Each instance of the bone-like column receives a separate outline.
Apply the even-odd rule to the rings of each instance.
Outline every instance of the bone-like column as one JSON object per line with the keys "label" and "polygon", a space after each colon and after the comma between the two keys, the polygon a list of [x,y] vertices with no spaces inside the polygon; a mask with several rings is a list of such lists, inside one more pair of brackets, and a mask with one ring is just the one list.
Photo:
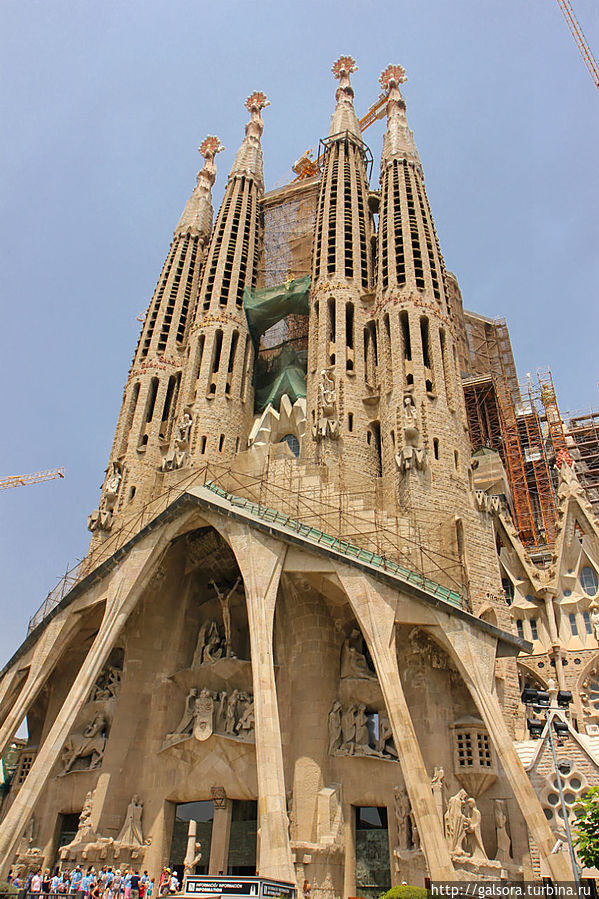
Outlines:
{"label": "bone-like column", "polygon": [[5,752],[16,731],[25,717],[51,672],[56,661],[58,650],[58,646],[63,644],[64,633],[73,629],[72,622],[68,622],[64,613],[48,623],[34,648],[26,678],[16,698],[8,711],[0,729],[0,756]]}
{"label": "bone-like column", "polygon": [[237,559],[244,583],[248,616],[254,697],[255,731],[258,794],[259,852],[258,869],[261,875],[291,882],[295,881],[289,838],[282,748],[273,656],[273,625],[276,600],[286,547],[272,539],[252,531],[249,527],[230,523],[227,535]]}
{"label": "bone-like column", "polygon": [[145,544],[131,552],[115,572],[107,586],[106,608],[100,628],[76,679],[25,780],[0,828],[0,872],[5,872],[9,867],[16,842],[34,810],[51,771],[59,757],[66,739],[109,655],[140,593],[139,585],[140,577],[150,556],[156,549],[156,538],[147,538]]}
{"label": "bone-like column", "polygon": [[466,622],[441,613],[436,613],[441,629],[436,628],[430,632],[446,649],[463,678],[481,715],[529,830],[551,873],[552,878],[557,881],[571,881],[573,876],[566,858],[561,853],[551,854],[555,839],[530,780],[523,767],[505,723],[502,710],[496,695],[494,684],[495,661],[497,638],[492,634],[484,632]]}
{"label": "bone-like column", "polygon": [[351,572],[346,566],[336,565],[337,575],[346,593],[369,649],[383,695],[407,791],[416,821],[431,878],[440,881],[457,879],[445,839],[426,769],[401,682],[397,660],[395,638],[395,608],[392,591],[383,588],[365,575]]}

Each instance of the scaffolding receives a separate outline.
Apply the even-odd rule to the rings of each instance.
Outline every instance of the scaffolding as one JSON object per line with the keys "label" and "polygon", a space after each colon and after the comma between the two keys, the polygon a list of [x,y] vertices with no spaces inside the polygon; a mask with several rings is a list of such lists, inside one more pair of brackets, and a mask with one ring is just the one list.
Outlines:
{"label": "scaffolding", "polygon": [[258,269],[259,283],[261,287],[270,287],[284,282],[287,277],[300,278],[310,274],[312,245],[315,223],[319,181],[311,181],[269,192],[261,201],[264,214],[264,246],[261,263]]}
{"label": "scaffolding", "polygon": [[238,458],[238,465],[208,463],[175,482],[117,529],[110,532],[102,542],[93,543],[88,556],[67,572],[29,621],[28,634],[41,624],[71,591],[87,579],[96,577],[99,567],[125,546],[145,527],[167,512],[186,492],[196,487],[206,487],[214,493],[225,495],[232,507],[249,508],[250,513],[266,522],[281,523],[281,517],[285,518],[284,527],[298,536],[348,557],[365,562],[386,573],[401,577],[428,593],[467,610],[471,610],[462,559],[458,553],[449,553],[423,540],[421,530],[409,520],[386,514],[381,480],[339,467],[333,469],[321,464],[308,464],[286,457],[286,445],[276,445],[270,449],[265,469],[253,473],[246,470],[247,459]]}
{"label": "scaffolding", "polygon": [[566,436],[567,448],[570,454],[575,461],[578,478],[586,493],[595,515],[599,517],[599,411],[591,411],[587,413],[570,413],[567,417]]}
{"label": "scaffolding", "polygon": [[463,382],[463,386],[471,447],[473,453],[482,448],[496,449],[503,457],[503,442],[501,418],[495,382],[491,376],[482,376],[467,379]]}

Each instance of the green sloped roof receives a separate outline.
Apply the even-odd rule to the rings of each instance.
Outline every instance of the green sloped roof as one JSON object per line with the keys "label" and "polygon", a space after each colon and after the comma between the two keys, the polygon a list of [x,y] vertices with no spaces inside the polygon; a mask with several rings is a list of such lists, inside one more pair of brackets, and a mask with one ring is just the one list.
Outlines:
{"label": "green sloped roof", "polygon": [[309,304],[308,300],[311,281],[311,276],[308,275],[277,286],[256,290],[244,289],[243,302],[250,331],[253,339],[257,343],[261,335],[271,327],[288,315],[297,314],[307,315],[309,311]]}

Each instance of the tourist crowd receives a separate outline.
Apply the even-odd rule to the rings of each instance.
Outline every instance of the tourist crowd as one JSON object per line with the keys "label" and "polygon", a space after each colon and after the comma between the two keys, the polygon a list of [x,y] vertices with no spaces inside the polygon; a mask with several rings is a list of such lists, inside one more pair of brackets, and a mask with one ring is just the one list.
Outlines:
{"label": "tourist crowd", "polygon": [[[9,874],[8,880],[19,892],[19,899],[23,899],[27,896],[56,895],[70,894],[78,899],[151,899],[156,897],[155,878],[150,878],[146,870],[141,874],[132,868],[120,870],[105,866],[97,870],[92,866],[84,870],[80,865],[71,870],[59,870],[57,867],[52,875],[50,869],[42,870],[30,874],[24,879]],[[157,895],[164,896],[177,893],[180,887],[177,872],[164,867],[159,880]]]}

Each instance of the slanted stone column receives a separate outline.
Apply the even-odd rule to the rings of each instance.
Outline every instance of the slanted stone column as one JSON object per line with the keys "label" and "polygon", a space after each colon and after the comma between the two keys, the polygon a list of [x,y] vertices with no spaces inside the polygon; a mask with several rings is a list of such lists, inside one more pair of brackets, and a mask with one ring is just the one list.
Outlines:
{"label": "slanted stone column", "polygon": [[141,587],[146,580],[141,578],[151,555],[156,552],[156,537],[148,537],[140,547],[132,550],[107,583],[106,607],[101,625],[87,656],[61,710],[41,747],[24,783],[3,822],[0,832],[0,876],[6,873],[10,865],[16,843],[35,808],[48,777],[59,757],[66,739],[73,726],[125,623],[130,612],[139,596]]}
{"label": "slanted stone column", "polygon": [[275,605],[286,547],[272,539],[252,531],[248,526],[230,523],[227,535],[238,562],[244,580],[250,639],[254,698],[258,801],[259,854],[257,867],[261,875],[295,883],[289,838],[282,747],[273,658],[273,629]]}
{"label": "slanted stone column", "polygon": [[48,623],[34,649],[32,654],[26,679],[14,703],[8,712],[0,730],[0,756],[4,752],[47,679],[51,673],[60,651],[65,642],[64,638],[74,630],[74,622],[72,616],[67,616],[63,613]]}
{"label": "slanted stone column", "polygon": [[568,861],[562,853],[551,854],[555,839],[546,819],[538,798],[520,760],[506,726],[501,708],[496,695],[494,683],[495,662],[497,638],[492,634],[484,632],[466,622],[438,612],[436,616],[441,626],[441,634],[437,628],[430,632],[446,649],[460,673],[474,700],[483,720],[532,837],[549,868],[552,878],[557,881],[571,881],[573,877]]}
{"label": "slanted stone column", "polygon": [[395,612],[394,593],[360,573],[354,572],[342,565],[336,565],[337,575],[346,593],[369,649],[375,666],[390,722],[407,791],[415,817],[430,875],[433,880],[455,880],[456,874],[450,856],[430,784],[430,778],[427,772],[401,683],[397,661],[395,637]]}

